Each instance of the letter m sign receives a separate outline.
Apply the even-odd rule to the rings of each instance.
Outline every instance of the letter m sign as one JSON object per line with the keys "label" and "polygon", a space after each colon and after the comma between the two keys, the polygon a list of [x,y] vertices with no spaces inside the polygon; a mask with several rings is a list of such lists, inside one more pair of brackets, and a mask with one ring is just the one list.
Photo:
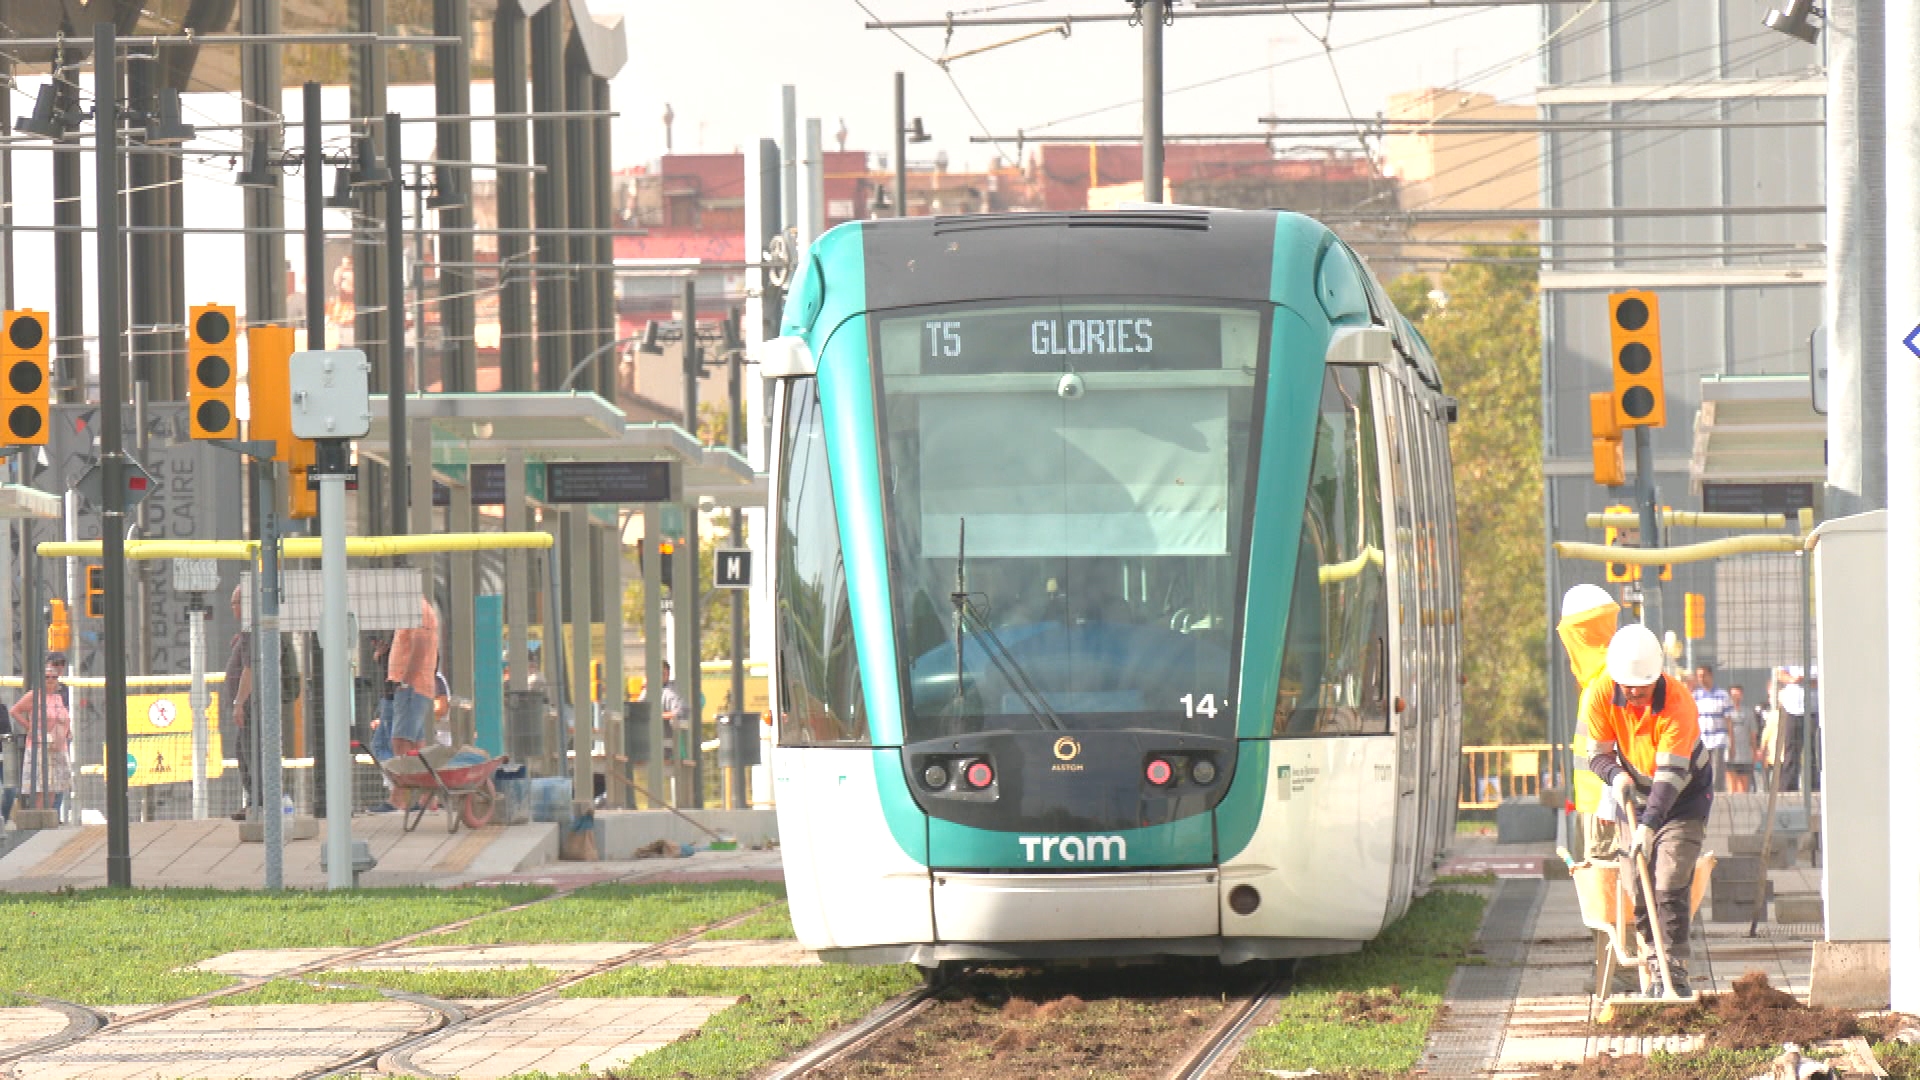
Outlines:
{"label": "letter m sign", "polygon": [[717,589],[745,589],[751,587],[751,551],[746,549],[717,549],[714,553],[714,576],[713,587]]}

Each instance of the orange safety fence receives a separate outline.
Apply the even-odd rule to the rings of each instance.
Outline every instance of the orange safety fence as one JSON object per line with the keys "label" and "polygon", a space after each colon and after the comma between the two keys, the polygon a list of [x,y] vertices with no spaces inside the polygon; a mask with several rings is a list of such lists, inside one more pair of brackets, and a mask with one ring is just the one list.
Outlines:
{"label": "orange safety fence", "polygon": [[1537,798],[1541,789],[1542,777],[1551,770],[1550,743],[1491,746],[1466,746],[1462,748],[1462,763],[1458,806],[1462,809],[1494,809],[1506,798],[1517,797]]}

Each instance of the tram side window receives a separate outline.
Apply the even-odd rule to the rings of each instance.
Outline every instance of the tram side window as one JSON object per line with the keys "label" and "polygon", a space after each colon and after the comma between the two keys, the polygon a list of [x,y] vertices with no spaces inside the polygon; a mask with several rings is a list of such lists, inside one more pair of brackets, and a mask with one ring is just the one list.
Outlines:
{"label": "tram side window", "polygon": [[1329,366],[1324,377],[1291,605],[1287,626],[1273,730],[1276,736],[1386,733],[1387,595],[1380,485],[1383,481],[1376,437],[1375,405],[1367,372],[1362,368]]}
{"label": "tram side window", "polygon": [[871,743],[854,646],[848,590],[825,446],[824,425],[813,379],[793,382],[783,437],[781,514],[777,542],[779,564],[776,617],[780,620],[780,742],[785,746]]}

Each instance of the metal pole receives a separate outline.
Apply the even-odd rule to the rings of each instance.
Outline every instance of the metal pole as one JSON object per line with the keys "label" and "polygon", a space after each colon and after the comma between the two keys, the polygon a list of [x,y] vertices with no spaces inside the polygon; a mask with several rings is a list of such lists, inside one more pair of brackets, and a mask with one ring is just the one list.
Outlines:
{"label": "metal pole", "polygon": [[896,72],[894,76],[895,116],[894,146],[895,154],[895,217],[907,217],[907,174],[906,151],[907,145],[905,83],[905,72]]}
{"label": "metal pole", "polygon": [[190,679],[189,702],[192,739],[191,802],[193,820],[205,820],[209,814],[206,761],[208,748],[206,661],[206,613],[196,593],[187,611],[190,633],[189,656]]}
{"label": "metal pole", "polygon": [[[749,714],[745,700],[745,659],[746,645],[745,606],[746,590],[730,589],[731,711],[734,717],[736,743],[759,736],[759,723],[746,721]],[[744,422],[741,415],[742,399],[742,350],[734,349],[728,357],[728,442],[731,449],[740,452],[744,446]],[[728,761],[730,779],[727,805],[747,807],[747,769]],[[736,506],[730,513],[730,545],[736,549],[743,548],[745,540],[743,510]]]}
{"label": "metal pole", "polygon": [[683,393],[682,412],[684,429],[698,441],[699,433],[698,403],[701,360],[697,336],[697,278],[691,273],[682,280],[680,311],[682,331]]}
{"label": "metal pole", "polygon": [[[87,400],[85,342],[80,152],[75,134],[56,141],[53,155],[55,312],[53,383],[58,402],[79,403]],[[60,109],[70,116],[79,109],[78,71],[64,46],[54,51],[55,86]]]}
{"label": "metal pole", "polygon": [[[441,320],[441,386],[449,392],[472,392],[475,388],[475,363],[473,273],[465,264],[473,259],[473,239],[465,231],[473,216],[468,169],[462,165],[443,164],[436,172],[435,193],[441,232],[438,246],[443,262],[438,272]],[[437,129],[437,155],[444,163],[472,160],[470,124],[466,120],[445,118],[469,116],[471,84],[470,60],[473,25],[468,0],[434,0],[434,26],[436,35],[456,38],[460,44],[439,46],[435,51],[436,110],[443,118]],[[425,340],[425,306],[417,308],[417,337]],[[425,389],[424,373],[418,387]]]}
{"label": "metal pole", "polygon": [[565,512],[564,522],[569,548],[567,594],[572,634],[567,656],[569,672],[568,699],[572,707],[573,799],[576,804],[590,807],[593,799],[593,771],[594,702],[591,697],[591,671],[592,653],[590,637],[591,617],[589,515],[586,507],[577,507]]}
{"label": "metal pole", "polygon": [[329,440],[317,447],[322,555],[322,647],[324,655],[326,754],[329,759],[326,782],[328,808],[326,846],[328,889],[342,889],[354,886],[352,856],[350,770],[348,750],[352,694],[349,662],[348,594],[346,540],[346,500],[347,450],[345,442]]}
{"label": "metal pole", "polygon": [[[578,113],[591,109],[593,79],[577,32],[566,50],[562,81],[563,107],[573,118],[564,121],[569,166],[562,180],[565,190],[566,223],[573,232],[566,245],[567,259],[576,267],[590,266],[597,261],[597,239],[588,232],[599,223],[594,220],[594,175],[596,171],[591,121]],[[598,288],[592,272],[577,272],[569,288],[570,331],[567,341],[568,371],[584,363],[597,349],[603,317],[597,310]],[[612,387],[601,380],[599,366],[583,374],[591,391],[614,401]]]}
{"label": "metal pole", "polygon": [[1142,28],[1143,70],[1142,180],[1143,200],[1150,203],[1164,202],[1163,50],[1163,32],[1166,0],[1142,0],[1137,8]]}
{"label": "metal pole", "polygon": [[120,232],[119,69],[115,25],[97,22],[94,31],[96,146],[96,182],[98,333],[101,399],[102,532],[104,576],[104,633],[107,824],[107,878],[109,887],[128,888],[132,885],[127,796],[127,583],[125,549],[126,514],[122,420],[121,285],[125,236]]}
{"label": "metal pole", "polygon": [[321,83],[309,81],[303,84],[303,115],[304,255],[306,286],[305,306],[306,310],[307,349],[319,352],[327,348],[325,327],[327,295],[324,220],[325,191],[322,166],[323,140],[321,120]]}
{"label": "metal pole", "polygon": [[665,752],[669,742],[661,722],[661,703],[665,686],[662,676],[669,648],[663,633],[661,603],[662,590],[660,553],[662,516],[658,502],[643,505],[644,535],[640,547],[646,709],[644,723],[648,725],[646,742],[650,749],[647,773],[647,790],[651,807],[670,806],[666,794]]}
{"label": "metal pole", "polygon": [[783,85],[781,89],[781,192],[782,220],[790,226],[799,223],[798,166],[800,154],[797,103],[795,86]]}
{"label": "metal pole", "polygon": [[673,572],[673,606],[676,661],[674,665],[678,680],[682,705],[681,728],[688,733],[688,767],[682,773],[688,780],[677,801],[681,806],[698,808],[704,805],[701,743],[704,735],[700,641],[700,618],[703,607],[700,589],[699,561],[701,545],[697,502],[689,497],[680,507],[685,529],[684,542],[677,544]]}
{"label": "metal pole", "polygon": [[803,171],[804,191],[804,208],[800,222],[798,239],[800,251],[804,254],[825,230],[825,173],[822,142],[822,126],[819,118],[808,118],[805,124]]}
{"label": "metal pole", "polygon": [[[1640,512],[1640,541],[1642,547],[1657,547],[1660,543],[1659,521],[1650,428],[1642,426],[1634,429],[1636,495]],[[1659,637],[1661,633],[1663,616],[1661,583],[1659,579],[1659,566],[1644,567],[1641,576],[1641,585],[1644,597],[1643,623]]]}
{"label": "metal pole", "polygon": [[[1886,72],[1903,74],[1886,80],[1886,177],[1888,235],[1902,241],[1888,245],[1886,266],[1887,418],[1887,553],[1888,615],[1889,703],[1909,699],[1911,670],[1904,664],[1920,653],[1920,566],[1908,555],[1920,541],[1920,370],[1900,342],[1920,324],[1920,250],[1910,240],[1920,234],[1920,87],[1910,75],[1920,64],[1920,8],[1898,1],[1886,5]],[[1911,766],[1920,750],[1920,725],[1898,720],[1888,726],[1893,738],[1888,758],[1892,779],[1889,815],[1891,837],[1891,1007],[1901,1011],[1920,1010],[1920,834],[1911,825],[1920,815],[1920,786],[1912,782]]]}
{"label": "metal pole", "polygon": [[405,358],[406,318],[404,299],[404,174],[401,166],[401,126],[399,114],[389,112],[385,119],[385,139],[389,176],[385,226],[388,291],[388,373],[387,392],[389,444],[391,459],[389,524],[393,535],[410,534],[408,483],[410,479],[407,443],[406,408],[407,379]]}
{"label": "metal pole", "polygon": [[[571,316],[570,282],[567,274],[551,265],[566,263],[570,255],[565,231],[568,226],[566,175],[570,153],[565,120],[556,118],[534,121],[534,153],[536,161],[548,170],[536,177],[535,220],[540,235],[534,246],[536,268],[542,270],[535,284],[538,316],[539,389],[556,390],[569,367]],[[548,4],[530,19],[532,106],[535,113],[556,114],[565,111],[564,81],[566,45],[563,29],[564,4]]]}
{"label": "metal pole", "polygon": [[[501,388],[509,392],[533,390],[533,316],[530,278],[526,269],[526,256],[530,249],[528,173],[509,168],[497,174],[498,244],[500,266],[516,268],[502,273],[499,298]],[[527,21],[518,3],[499,3],[496,8],[493,36],[494,107],[498,113],[519,117],[527,113]],[[496,159],[504,165],[525,165],[528,160],[528,127],[525,119],[495,120]],[[509,672],[519,671],[511,688],[524,689],[525,654],[523,649],[510,657]],[[520,624],[524,632],[524,612]]]}
{"label": "metal pole", "polygon": [[1828,93],[1825,161],[1829,206],[1825,221],[1829,280],[1823,296],[1830,372],[1827,513],[1837,518],[1880,507],[1885,503],[1885,197],[1879,188],[1885,169],[1884,0],[1831,0],[1825,8]]}
{"label": "metal pole", "polygon": [[264,850],[263,885],[268,891],[277,891],[283,887],[283,727],[281,685],[287,674],[281,670],[279,551],[281,532],[277,481],[282,466],[271,462],[259,462],[260,571],[254,613],[254,635],[260,650],[255,681],[259,802]]}

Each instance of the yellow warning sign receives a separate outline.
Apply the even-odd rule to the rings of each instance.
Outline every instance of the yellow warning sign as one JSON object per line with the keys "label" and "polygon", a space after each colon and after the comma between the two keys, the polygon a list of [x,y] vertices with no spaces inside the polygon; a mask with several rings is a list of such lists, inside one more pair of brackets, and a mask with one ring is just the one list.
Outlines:
{"label": "yellow warning sign", "polygon": [[[132,787],[191,782],[193,739],[187,692],[128,696],[128,784]],[[218,730],[218,693],[210,690],[208,714],[207,778],[218,778],[222,772],[222,750]]]}

